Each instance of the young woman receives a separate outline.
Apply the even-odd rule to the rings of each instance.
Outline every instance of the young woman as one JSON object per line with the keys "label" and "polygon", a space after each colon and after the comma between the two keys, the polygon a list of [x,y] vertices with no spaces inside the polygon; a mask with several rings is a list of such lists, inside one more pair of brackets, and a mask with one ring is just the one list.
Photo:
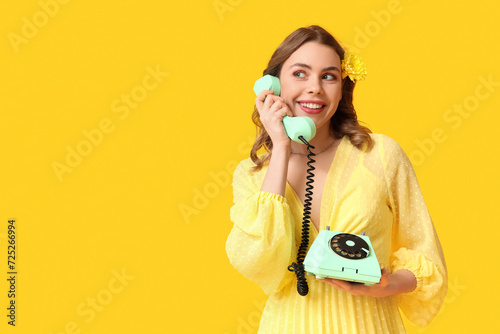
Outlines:
{"label": "young woman", "polygon": [[[398,307],[413,322],[421,326],[428,324],[438,312],[447,291],[447,271],[442,249],[424,201],[411,163],[399,145],[387,136],[374,134],[358,123],[352,100],[355,82],[364,76],[363,69],[327,31],[316,25],[295,30],[275,51],[264,72],[280,78],[281,96],[275,96],[272,91],[264,91],[256,97],[253,118],[259,132],[249,159],[242,161],[235,170],[233,179],[234,205],[231,209],[231,219],[234,225],[226,243],[226,250],[231,263],[244,276],[258,284],[269,297],[261,319],[259,333],[405,333]],[[295,261],[301,240],[303,205],[306,194],[306,180],[307,146],[290,140],[281,122],[285,115],[310,117],[316,125],[317,134],[309,143],[315,147],[314,193],[311,207],[310,246],[320,231],[329,226],[332,231],[360,234],[364,231],[370,238],[382,271],[380,283],[371,286],[332,279],[319,280],[307,275],[309,292],[305,297],[297,294],[297,277],[287,267]],[[263,147],[267,153],[257,155],[257,151]]]}

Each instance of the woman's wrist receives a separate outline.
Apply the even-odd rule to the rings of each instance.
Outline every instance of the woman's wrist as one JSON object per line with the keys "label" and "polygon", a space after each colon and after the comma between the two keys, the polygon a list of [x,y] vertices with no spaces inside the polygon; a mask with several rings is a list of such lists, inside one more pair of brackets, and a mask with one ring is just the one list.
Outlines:
{"label": "woman's wrist", "polygon": [[291,141],[288,137],[288,139],[278,143],[274,143],[273,141],[273,145],[272,154],[279,152],[287,153],[291,152]]}

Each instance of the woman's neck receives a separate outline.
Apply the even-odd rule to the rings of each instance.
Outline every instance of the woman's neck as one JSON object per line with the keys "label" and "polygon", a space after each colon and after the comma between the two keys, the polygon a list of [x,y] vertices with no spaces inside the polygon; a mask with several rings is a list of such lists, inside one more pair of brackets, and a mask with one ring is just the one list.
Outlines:
{"label": "woman's neck", "polygon": [[[309,144],[315,147],[314,152],[320,152],[332,145],[336,138],[333,135],[332,131],[328,128],[324,128],[322,129],[318,129],[315,137],[309,141]],[[308,154],[307,147],[303,144],[291,140],[291,152],[299,154]]]}

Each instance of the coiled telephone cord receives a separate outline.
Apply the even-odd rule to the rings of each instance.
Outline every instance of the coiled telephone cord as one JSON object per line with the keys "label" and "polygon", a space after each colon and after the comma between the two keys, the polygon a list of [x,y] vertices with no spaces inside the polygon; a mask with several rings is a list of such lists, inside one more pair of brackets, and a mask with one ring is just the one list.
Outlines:
{"label": "coiled telephone cord", "polygon": [[307,173],[306,192],[305,196],[302,226],[302,239],[297,256],[297,261],[288,266],[288,270],[295,272],[297,279],[297,291],[302,296],[306,296],[309,290],[305,275],[305,271],[303,263],[306,255],[309,242],[309,229],[311,209],[311,204],[313,191],[314,174],[311,172],[315,170],[315,168],[312,164],[316,161],[312,157],[316,155],[310,150],[316,148],[311,145],[301,136],[297,137],[306,145],[309,153],[307,156],[308,160],[307,165],[308,166]]}

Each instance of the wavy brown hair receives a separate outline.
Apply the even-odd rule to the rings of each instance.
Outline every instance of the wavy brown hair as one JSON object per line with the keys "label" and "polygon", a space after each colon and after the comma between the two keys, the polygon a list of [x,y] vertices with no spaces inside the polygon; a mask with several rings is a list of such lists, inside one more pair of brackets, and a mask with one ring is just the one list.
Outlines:
{"label": "wavy brown hair", "polygon": [[[330,128],[334,137],[339,139],[346,135],[348,136],[352,144],[360,150],[364,147],[368,150],[373,147],[373,142],[370,136],[371,131],[366,127],[359,124],[353,104],[353,91],[356,84],[347,77],[343,79],[342,88],[342,96],[337,109],[331,119]],[[285,61],[298,49],[304,44],[308,42],[317,42],[324,45],[329,46],[338,54],[342,62],[345,51],[333,36],[321,27],[312,24],[312,26],[300,28],[289,35],[274,52],[268,64],[267,68],[263,71],[263,75],[269,74],[273,76],[280,77],[281,68]],[[272,152],[273,144],[270,137],[262,125],[257,109],[254,105],[254,110],[252,115],[252,119],[257,128],[257,137],[252,148],[250,156],[255,165],[251,171],[259,171],[264,165],[269,162]],[[260,157],[257,153],[263,146],[266,152]]]}

